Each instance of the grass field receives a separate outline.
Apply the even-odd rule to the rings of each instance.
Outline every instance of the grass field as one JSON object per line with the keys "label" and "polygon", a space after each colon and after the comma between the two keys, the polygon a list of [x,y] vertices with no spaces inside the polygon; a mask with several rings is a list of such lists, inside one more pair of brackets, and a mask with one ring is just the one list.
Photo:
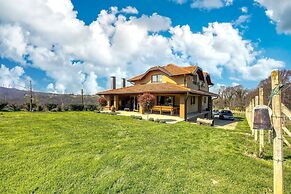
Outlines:
{"label": "grass field", "polygon": [[[256,193],[272,193],[273,173],[272,169],[271,146],[267,146],[266,159],[255,158],[253,154],[257,148],[249,135],[250,131],[245,120],[241,121],[235,130],[229,130],[198,126],[193,124],[183,122],[171,125],[154,123],[147,121],[134,120],[128,117],[104,115],[90,112],[39,113],[0,113],[0,193],[143,193]],[[285,148],[285,193],[291,193],[291,153],[290,149]]]}

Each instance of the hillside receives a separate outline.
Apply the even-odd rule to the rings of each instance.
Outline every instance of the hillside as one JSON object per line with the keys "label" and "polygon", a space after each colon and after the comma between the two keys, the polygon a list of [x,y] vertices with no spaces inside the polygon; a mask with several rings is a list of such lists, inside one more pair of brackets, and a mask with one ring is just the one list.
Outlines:
{"label": "hillside", "polygon": [[[63,102],[65,105],[70,104],[80,104],[81,102],[81,95],[67,94],[58,94],[39,92],[33,92],[33,98],[34,102],[40,104],[44,104],[51,103],[60,104]],[[10,88],[0,87],[0,101],[5,101],[12,104],[24,104],[25,102],[29,102],[29,92],[27,91]],[[84,95],[84,103],[87,104],[96,104],[97,102],[97,96]]]}

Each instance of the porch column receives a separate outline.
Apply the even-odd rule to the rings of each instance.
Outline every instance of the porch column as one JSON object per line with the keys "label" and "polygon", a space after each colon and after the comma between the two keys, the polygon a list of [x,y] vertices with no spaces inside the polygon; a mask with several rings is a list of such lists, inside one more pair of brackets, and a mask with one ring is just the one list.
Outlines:
{"label": "porch column", "polygon": [[185,119],[185,115],[186,117],[185,112],[185,95],[183,94],[184,95],[180,95],[180,112],[179,116],[184,119]]}
{"label": "porch column", "polygon": [[144,110],[142,106],[139,106],[139,112],[142,114],[144,114]]}
{"label": "porch column", "polygon": [[117,111],[119,107],[118,108],[119,104],[119,100],[117,95],[115,95],[114,98],[114,105],[112,106],[114,106]]}
{"label": "porch column", "polygon": [[105,106],[105,110],[110,110],[111,105],[110,104],[110,95],[105,95],[104,98],[106,99],[107,103],[106,108]]}
{"label": "porch column", "polygon": [[210,95],[208,98],[208,108],[210,112],[208,115],[208,118],[212,118],[212,114],[213,104],[212,98]]}

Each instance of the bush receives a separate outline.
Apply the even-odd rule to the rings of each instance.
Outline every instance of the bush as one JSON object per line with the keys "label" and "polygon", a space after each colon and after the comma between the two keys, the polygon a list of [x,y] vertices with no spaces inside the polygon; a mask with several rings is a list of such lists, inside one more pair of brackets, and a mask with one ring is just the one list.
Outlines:
{"label": "bush", "polygon": [[46,104],[45,105],[45,106],[48,111],[52,111],[54,109],[58,107],[58,104],[50,103]]}
{"label": "bush", "polygon": [[107,106],[107,100],[103,97],[99,97],[98,100],[98,105],[103,108],[106,106]]}
{"label": "bush", "polygon": [[10,104],[6,105],[3,109],[2,107],[2,111],[9,112],[20,111],[21,107],[19,105],[13,104]]}
{"label": "bush", "polygon": [[0,111],[5,107],[9,104],[6,102],[0,102]]}
{"label": "bush", "polygon": [[[28,111],[30,111],[30,103],[25,103],[23,106],[23,108],[27,110]],[[37,106],[35,103],[32,103],[32,109],[33,111],[36,110]]]}
{"label": "bush", "polygon": [[97,110],[97,105],[96,105],[90,104],[92,105],[85,105],[84,109],[87,111],[93,111]]}
{"label": "bush", "polygon": [[71,104],[70,106],[70,110],[73,111],[83,111],[84,110],[84,106],[81,104]]}
{"label": "bush", "polygon": [[154,118],[150,118],[147,120],[151,121],[154,121]]}
{"label": "bush", "polygon": [[154,106],[155,102],[155,96],[149,93],[146,93],[138,97],[138,101],[141,107],[146,111],[148,111]]}
{"label": "bush", "polygon": [[44,111],[44,107],[41,105],[37,105],[37,106],[36,110],[42,112],[40,111]]}

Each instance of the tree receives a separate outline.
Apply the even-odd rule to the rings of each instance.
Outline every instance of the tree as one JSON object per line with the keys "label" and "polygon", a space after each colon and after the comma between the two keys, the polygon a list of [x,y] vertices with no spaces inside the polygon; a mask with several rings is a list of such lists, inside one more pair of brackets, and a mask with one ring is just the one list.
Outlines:
{"label": "tree", "polygon": [[107,100],[103,97],[99,97],[98,100],[98,105],[103,109],[106,105],[107,107]]}
{"label": "tree", "polygon": [[149,111],[154,105],[155,103],[155,96],[149,93],[144,93],[146,94],[141,95],[138,97],[138,101],[140,105],[145,111]]}

